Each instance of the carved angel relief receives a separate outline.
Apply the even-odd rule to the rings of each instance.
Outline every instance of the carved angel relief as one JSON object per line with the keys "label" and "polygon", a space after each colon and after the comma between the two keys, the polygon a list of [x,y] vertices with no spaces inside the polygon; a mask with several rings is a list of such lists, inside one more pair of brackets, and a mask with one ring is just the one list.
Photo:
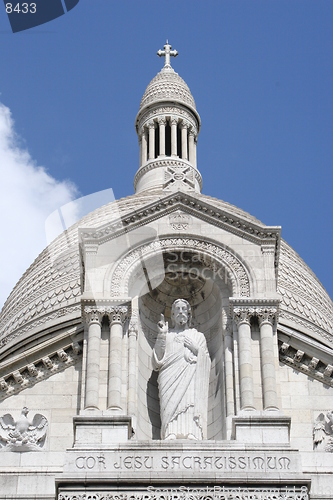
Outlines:
{"label": "carved angel relief", "polygon": [[0,418],[0,451],[26,452],[39,451],[43,448],[46,439],[48,423],[46,418],[43,415],[36,413],[31,423],[27,417],[29,411],[27,407],[24,407],[17,421],[14,420],[11,414],[6,414]]}
{"label": "carved angel relief", "polygon": [[333,452],[333,412],[330,411],[325,414],[321,412],[316,419],[314,424],[313,435],[314,449],[320,451]]}

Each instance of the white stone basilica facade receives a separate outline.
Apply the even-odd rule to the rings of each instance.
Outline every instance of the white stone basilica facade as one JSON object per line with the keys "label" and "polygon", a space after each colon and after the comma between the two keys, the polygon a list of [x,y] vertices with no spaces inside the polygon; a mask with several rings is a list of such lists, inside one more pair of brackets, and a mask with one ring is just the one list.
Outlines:
{"label": "white stone basilica facade", "polygon": [[146,88],[135,123],[140,145],[139,167],[134,179],[135,194],[96,209],[55,239],[39,256],[14,287],[0,314],[0,500],[181,500],[333,500],[333,303],[316,277],[281,236],[280,227],[266,226],[249,214],[221,200],[201,194],[202,179],[198,168],[196,151],[201,121],[187,83],[171,68],[170,57],[178,55],[168,43],[157,53],[165,58],[165,65]]}

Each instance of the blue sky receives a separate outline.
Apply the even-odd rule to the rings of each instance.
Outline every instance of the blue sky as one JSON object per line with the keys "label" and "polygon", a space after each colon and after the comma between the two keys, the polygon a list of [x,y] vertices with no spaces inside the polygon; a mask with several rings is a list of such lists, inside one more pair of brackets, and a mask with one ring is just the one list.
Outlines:
{"label": "blue sky", "polygon": [[[203,122],[198,141],[198,166],[204,181],[203,192],[229,202],[247,211],[269,225],[282,225],[282,237],[297,251],[318,277],[332,297],[333,293],[332,251],[333,69],[333,2],[329,0],[223,0],[162,2],[154,0],[134,1],[80,0],[78,6],[64,16],[45,25],[12,35],[5,11],[0,9],[0,97],[2,116],[0,131],[5,137],[5,153],[0,151],[1,177],[5,179],[0,189],[1,221],[10,236],[3,245],[1,257],[3,263],[0,302],[4,300],[20,275],[45,245],[42,222],[52,210],[76,196],[89,194],[112,187],[117,198],[133,194],[133,178],[138,166],[138,143],[133,124],[144,90],[164,63],[156,54],[167,39],[180,54],[171,64],[190,87]],[[29,242],[21,243],[31,233]]]}

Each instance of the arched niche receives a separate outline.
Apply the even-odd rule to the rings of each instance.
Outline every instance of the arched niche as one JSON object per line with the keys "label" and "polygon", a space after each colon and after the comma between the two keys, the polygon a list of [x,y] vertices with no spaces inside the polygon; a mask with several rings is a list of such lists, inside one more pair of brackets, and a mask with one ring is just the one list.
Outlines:
{"label": "arched niche", "polygon": [[[233,251],[208,239],[200,240],[194,237],[165,237],[146,242],[133,248],[124,254],[115,265],[110,265],[105,275],[104,282],[104,295],[112,298],[123,297],[132,297],[142,291],[135,277],[143,270],[147,286],[155,287],[161,279],[164,265],[162,255],[166,253],[185,252],[191,249],[198,260],[202,262],[206,269],[211,269],[214,275],[227,281],[232,291],[233,296],[245,297],[254,296],[256,292],[256,282],[245,262]],[[134,289],[132,283],[136,283]]]}
{"label": "arched niche", "polygon": [[178,298],[185,298],[191,305],[193,316],[192,325],[205,335],[212,363],[210,377],[208,407],[208,439],[219,440],[226,438],[225,390],[224,379],[224,348],[223,335],[228,322],[229,308],[229,298],[233,291],[223,269],[218,273],[209,260],[204,261],[195,251],[190,250],[179,252],[163,252],[164,271],[162,279],[156,287],[147,287],[145,273],[143,269],[134,273],[129,281],[130,289],[139,295],[139,319],[138,352],[137,439],[160,439],[159,402],[157,380],[157,373],[153,371],[151,362],[152,352],[157,337],[157,324],[162,313],[171,326],[171,307],[174,300]]}

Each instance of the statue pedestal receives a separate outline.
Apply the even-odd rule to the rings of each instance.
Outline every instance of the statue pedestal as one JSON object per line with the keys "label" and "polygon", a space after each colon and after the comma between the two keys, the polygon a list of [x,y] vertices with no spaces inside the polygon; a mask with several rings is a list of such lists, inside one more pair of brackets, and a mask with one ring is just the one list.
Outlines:
{"label": "statue pedestal", "polygon": [[261,444],[274,444],[289,445],[290,441],[290,432],[291,418],[282,415],[277,412],[271,412],[271,414],[264,412],[261,413],[255,412],[247,414],[244,413],[232,418],[232,439],[242,443]]}
{"label": "statue pedestal", "polygon": [[95,448],[98,446],[106,448],[115,443],[127,442],[132,437],[132,419],[128,416],[118,416],[98,415],[83,415],[74,417],[73,421],[74,429],[74,448]]}

